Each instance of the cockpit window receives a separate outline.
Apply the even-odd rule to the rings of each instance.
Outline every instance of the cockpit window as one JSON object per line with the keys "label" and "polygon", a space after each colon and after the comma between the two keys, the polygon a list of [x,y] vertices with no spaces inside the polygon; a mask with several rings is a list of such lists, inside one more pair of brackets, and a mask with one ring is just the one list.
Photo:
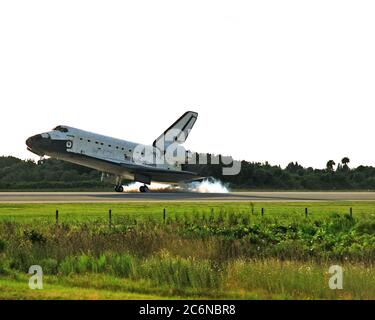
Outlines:
{"label": "cockpit window", "polygon": [[66,127],[60,126],[55,127],[53,130],[63,132],[68,132],[68,129]]}

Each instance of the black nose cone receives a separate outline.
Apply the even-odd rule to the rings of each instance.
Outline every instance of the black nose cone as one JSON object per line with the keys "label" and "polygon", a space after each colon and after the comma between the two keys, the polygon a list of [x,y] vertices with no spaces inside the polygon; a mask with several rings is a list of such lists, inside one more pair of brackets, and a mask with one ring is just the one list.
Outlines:
{"label": "black nose cone", "polygon": [[41,134],[36,135],[29,138],[26,140],[26,144],[30,149],[37,148],[39,147],[37,146],[41,144],[42,138]]}
{"label": "black nose cone", "polygon": [[27,149],[32,152],[40,156],[44,156],[45,154],[45,149],[46,139],[43,139],[42,135],[40,134],[38,134],[27,139],[26,141]]}

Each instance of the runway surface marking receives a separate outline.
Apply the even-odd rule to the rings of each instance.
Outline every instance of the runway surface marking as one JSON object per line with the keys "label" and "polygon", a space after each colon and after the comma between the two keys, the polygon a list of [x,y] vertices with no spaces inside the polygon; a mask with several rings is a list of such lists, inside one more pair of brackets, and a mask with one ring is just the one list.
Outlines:
{"label": "runway surface marking", "polygon": [[0,203],[61,203],[84,202],[90,203],[93,202],[125,202],[148,201],[173,201],[177,202],[186,201],[201,202],[222,201],[226,202],[241,201],[300,201],[375,201],[375,192],[242,192],[220,193],[205,193],[183,192],[171,192],[127,193],[99,192],[0,192]]}

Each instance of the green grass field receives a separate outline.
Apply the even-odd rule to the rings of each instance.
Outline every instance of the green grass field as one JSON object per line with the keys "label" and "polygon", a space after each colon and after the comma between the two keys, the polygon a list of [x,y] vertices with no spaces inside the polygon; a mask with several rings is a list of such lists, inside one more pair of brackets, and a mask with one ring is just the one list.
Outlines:
{"label": "green grass field", "polygon": [[360,217],[363,215],[369,217],[375,217],[375,203],[362,201],[342,201],[340,202],[250,202],[219,202],[215,203],[201,202],[160,202],[98,203],[72,203],[68,204],[64,203],[46,204],[0,204],[0,221],[29,222],[34,220],[38,223],[42,221],[47,222],[55,222],[55,210],[58,209],[61,221],[66,222],[83,222],[103,219],[104,220],[108,218],[108,210],[111,209],[114,217],[130,216],[135,219],[151,218],[161,220],[163,216],[163,209],[166,208],[167,216],[186,215],[193,215],[197,213],[201,213],[210,214],[213,210],[215,214],[222,212],[249,213],[255,216],[261,214],[261,208],[264,208],[264,217],[283,217],[287,216],[299,218],[304,215],[305,209],[307,206],[309,216],[317,218],[323,218],[332,213],[343,214],[348,213],[351,206],[356,217]]}
{"label": "green grass field", "polygon": [[[0,299],[244,299],[375,299],[375,202],[328,202],[202,203],[169,203],[15,204],[0,204]],[[42,266],[44,274],[44,289],[31,291],[28,286],[28,268],[34,264]],[[342,265],[344,272],[343,290],[331,290],[328,285],[330,265]],[[59,210],[58,225],[55,219],[55,210]],[[111,208],[112,219],[110,224],[108,212]]]}

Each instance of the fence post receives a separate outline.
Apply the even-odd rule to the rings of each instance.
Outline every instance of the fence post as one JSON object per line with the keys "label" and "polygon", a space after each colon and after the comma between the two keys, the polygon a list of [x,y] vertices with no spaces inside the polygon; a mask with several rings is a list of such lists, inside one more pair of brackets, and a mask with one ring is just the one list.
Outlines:
{"label": "fence post", "polygon": [[251,201],[250,205],[251,207],[251,213],[253,216],[254,212],[254,205]]}
{"label": "fence post", "polygon": [[58,225],[59,212],[60,211],[56,210],[55,217],[56,221],[56,225]]}
{"label": "fence post", "polygon": [[352,219],[352,207],[350,207],[350,216]]}
{"label": "fence post", "polygon": [[113,210],[109,209],[109,227],[111,230],[112,226],[112,211]]}
{"label": "fence post", "polygon": [[305,217],[309,216],[308,215],[308,208],[305,208]]}
{"label": "fence post", "polygon": [[262,206],[261,211],[261,215],[263,218],[264,214],[264,208]]}
{"label": "fence post", "polygon": [[163,212],[163,221],[165,225],[166,217],[166,210],[164,207]]}

